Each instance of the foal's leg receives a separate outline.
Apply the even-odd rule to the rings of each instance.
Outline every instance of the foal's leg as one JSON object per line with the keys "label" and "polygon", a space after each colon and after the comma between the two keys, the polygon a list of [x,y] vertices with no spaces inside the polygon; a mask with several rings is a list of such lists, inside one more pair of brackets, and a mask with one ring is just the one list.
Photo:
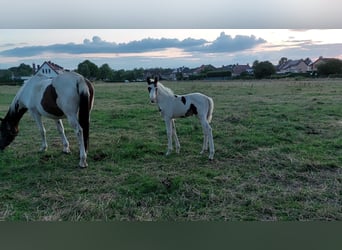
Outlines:
{"label": "foal's leg", "polygon": [[55,120],[56,126],[59,133],[61,137],[63,145],[63,152],[66,153],[70,153],[69,143],[65,135],[64,128],[62,121],[63,120],[57,119],[59,120]]}
{"label": "foal's leg", "polygon": [[205,120],[201,120],[201,123],[203,131],[203,142],[202,151],[199,153],[202,154],[208,150],[208,133],[207,122]]}
{"label": "foal's leg", "polygon": [[68,120],[72,128],[74,128],[76,135],[78,139],[80,151],[80,159],[79,166],[82,168],[84,168],[88,166],[87,161],[86,163],[87,154],[85,150],[83,135],[83,130],[78,121],[76,116],[68,116]]}
{"label": "foal's leg", "polygon": [[176,152],[177,153],[181,152],[180,151],[180,145],[176,130],[175,122],[173,118],[171,121],[172,121],[172,132],[175,140]]}
{"label": "foal's leg", "polygon": [[31,110],[30,109],[31,114],[35,121],[37,125],[41,135],[42,140],[41,149],[40,147],[40,152],[43,152],[47,150],[48,144],[47,146],[46,135],[46,131],[44,126],[42,122],[42,120],[40,114],[35,111]]}
{"label": "foal's leg", "polygon": [[209,145],[209,159],[212,160],[213,160],[214,154],[215,153],[214,144],[213,140],[212,129],[209,123],[205,117],[201,118],[201,122],[203,130],[204,137],[203,141],[203,145],[201,153],[202,155],[208,148],[208,143]]}
{"label": "foal's leg", "polygon": [[173,127],[172,123],[173,125],[172,119],[168,118],[165,118],[165,123],[167,132],[168,144],[168,149],[166,153],[167,156],[170,155],[173,148],[172,145],[172,137],[173,131]]}

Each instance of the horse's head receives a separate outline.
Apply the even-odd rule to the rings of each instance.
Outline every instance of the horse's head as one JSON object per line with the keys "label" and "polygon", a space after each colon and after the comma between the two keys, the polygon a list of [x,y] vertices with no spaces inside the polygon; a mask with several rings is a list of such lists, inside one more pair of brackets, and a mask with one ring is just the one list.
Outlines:
{"label": "horse's head", "polygon": [[0,126],[0,150],[4,150],[14,139],[17,135],[19,131],[17,126],[12,126],[9,121],[5,118],[6,119],[2,119],[0,118],[1,123]]}
{"label": "horse's head", "polygon": [[153,103],[157,102],[157,95],[158,85],[157,87],[158,82],[158,78],[156,76],[153,82],[149,76],[147,79],[147,81],[149,94],[151,103]]}

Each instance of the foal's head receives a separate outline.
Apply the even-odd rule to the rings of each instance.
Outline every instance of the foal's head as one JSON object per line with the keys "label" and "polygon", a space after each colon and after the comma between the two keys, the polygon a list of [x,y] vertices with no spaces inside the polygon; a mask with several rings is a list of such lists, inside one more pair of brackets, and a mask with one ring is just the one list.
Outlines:
{"label": "foal's head", "polygon": [[14,140],[18,133],[19,132],[18,127],[19,126],[13,126],[6,118],[4,119],[0,118],[1,123],[0,126],[0,150],[3,150]]}
{"label": "foal's head", "polygon": [[159,78],[155,77],[154,81],[151,81],[150,77],[148,77],[147,80],[149,94],[151,103],[153,103],[157,102],[157,97],[158,83],[158,79]]}

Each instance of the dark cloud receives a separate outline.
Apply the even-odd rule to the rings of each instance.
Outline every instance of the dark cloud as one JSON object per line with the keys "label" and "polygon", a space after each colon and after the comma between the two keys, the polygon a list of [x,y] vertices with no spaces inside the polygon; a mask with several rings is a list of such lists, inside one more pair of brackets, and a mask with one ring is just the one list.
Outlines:
{"label": "dark cloud", "polygon": [[261,38],[257,39],[254,35],[248,36],[246,36],[238,35],[234,38],[229,35],[226,35],[223,31],[218,38],[209,45],[205,46],[202,51],[205,51],[213,53],[228,52],[234,52],[246,50],[254,47],[259,44],[266,43],[266,40],[265,40]]}
{"label": "dark cloud", "polygon": [[163,50],[169,48],[177,48],[182,49],[188,52],[194,52],[217,53],[241,51],[252,48],[257,45],[266,42],[265,40],[260,38],[258,39],[254,36],[240,36],[232,37],[222,32],[217,39],[211,42],[204,39],[200,39],[188,38],[183,40],[168,38],[154,39],[156,38],[148,38],[137,41],[133,41],[126,43],[122,43],[118,44],[113,42],[109,42],[102,40],[99,36],[94,36],[92,40],[86,39],[80,44],[71,43],[63,44],[56,44],[44,46],[28,46],[18,47],[0,52],[0,55],[11,57],[25,57],[34,56],[46,53],[64,53],[71,54],[122,53],[140,53],[152,51]]}

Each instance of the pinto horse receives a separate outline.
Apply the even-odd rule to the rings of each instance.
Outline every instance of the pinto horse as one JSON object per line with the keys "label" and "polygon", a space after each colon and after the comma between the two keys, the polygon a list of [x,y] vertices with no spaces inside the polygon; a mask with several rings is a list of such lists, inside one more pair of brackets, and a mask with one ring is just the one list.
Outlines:
{"label": "pinto horse", "polygon": [[150,77],[147,80],[150,102],[158,104],[159,110],[165,122],[166,126],[168,142],[168,149],[165,155],[169,155],[173,149],[172,144],[172,135],[175,140],[176,152],[179,153],[180,149],[180,145],[176,131],[175,122],[174,118],[185,117],[196,115],[200,120],[202,127],[204,136],[201,154],[208,150],[208,144],[209,146],[209,159],[213,160],[215,151],[211,125],[210,124],[214,107],[214,103],[212,98],[200,93],[192,93],[184,95],[175,95],[172,90],[166,87],[158,81],[157,77],[152,81]]}
{"label": "pinto horse", "polygon": [[93,105],[94,95],[94,89],[91,82],[75,72],[65,72],[52,79],[42,75],[35,75],[19,89],[10,106],[5,118],[1,119],[0,132],[0,150],[4,150],[15,138],[18,134],[19,130],[19,122],[24,114],[29,111],[37,124],[42,138],[42,145],[40,151],[47,151],[46,132],[40,116],[44,116],[55,120],[58,131],[62,139],[63,147],[63,152],[70,153],[69,143],[65,135],[63,124],[61,119],[66,117],[71,126],[75,130],[79,144],[80,150],[80,159],[79,166],[83,168],[87,166],[87,154],[89,133],[90,113]]}

